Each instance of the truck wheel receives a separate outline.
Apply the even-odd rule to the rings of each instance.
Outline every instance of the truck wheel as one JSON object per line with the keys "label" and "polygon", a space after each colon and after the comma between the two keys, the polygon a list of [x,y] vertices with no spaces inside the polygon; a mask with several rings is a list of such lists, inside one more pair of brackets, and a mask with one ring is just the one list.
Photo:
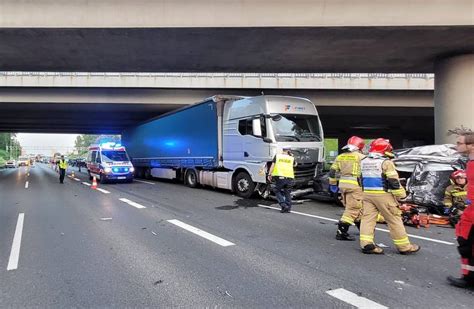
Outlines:
{"label": "truck wheel", "polygon": [[186,171],[185,180],[186,185],[192,188],[196,188],[198,184],[198,179],[196,171],[194,169],[190,169]]}
{"label": "truck wheel", "polygon": [[89,170],[88,169],[89,180],[92,181],[93,180],[93,176],[91,174]]}
{"label": "truck wheel", "polygon": [[150,180],[152,179],[151,170],[150,168],[145,168],[144,171],[143,175],[145,179]]}
{"label": "truck wheel", "polygon": [[254,193],[255,188],[256,184],[253,181],[248,173],[244,172],[241,172],[237,174],[237,175],[234,179],[233,186],[234,190],[239,197],[246,198],[250,198]]}

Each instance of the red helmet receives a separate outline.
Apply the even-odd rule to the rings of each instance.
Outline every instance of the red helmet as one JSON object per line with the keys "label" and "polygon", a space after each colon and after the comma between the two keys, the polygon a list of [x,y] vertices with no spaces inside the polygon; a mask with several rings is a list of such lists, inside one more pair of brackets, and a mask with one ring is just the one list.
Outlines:
{"label": "red helmet", "polygon": [[370,145],[370,147],[369,152],[373,152],[383,154],[383,155],[387,152],[391,152],[393,149],[392,145],[390,144],[389,140],[382,138],[377,138],[379,139],[375,139]]}
{"label": "red helmet", "polygon": [[450,177],[453,181],[454,180],[457,178],[465,178],[465,179],[467,178],[466,174],[464,170],[457,170],[452,173],[451,173]]}
{"label": "red helmet", "polygon": [[364,150],[363,149],[365,145],[364,139],[360,138],[362,137],[355,136],[353,136],[349,138],[347,142],[347,145],[351,145],[356,147],[360,150]]}

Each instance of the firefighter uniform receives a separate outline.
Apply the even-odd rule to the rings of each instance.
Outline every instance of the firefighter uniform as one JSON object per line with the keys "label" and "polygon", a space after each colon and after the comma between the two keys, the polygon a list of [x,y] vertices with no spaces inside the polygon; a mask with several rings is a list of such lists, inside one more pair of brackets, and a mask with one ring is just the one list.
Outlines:
{"label": "firefighter uniform", "polygon": [[456,206],[460,208],[465,208],[466,206],[467,194],[467,185],[463,186],[458,185],[456,184],[452,184],[446,188],[445,193],[444,200],[444,204],[446,208],[450,208],[454,206]]}
{"label": "firefighter uniform", "polygon": [[339,154],[330,168],[329,179],[329,184],[334,186],[338,185],[345,211],[340,219],[338,228],[336,238],[340,240],[354,240],[348,233],[349,226],[354,224],[359,225],[362,208],[362,202],[363,198],[362,189],[360,185],[360,161],[366,156],[358,151]]}
{"label": "firefighter uniform", "polygon": [[401,254],[419,251],[419,247],[411,244],[402,221],[401,214],[399,207],[398,199],[406,197],[405,189],[400,184],[398,174],[393,163],[388,159],[382,155],[377,153],[369,153],[369,156],[361,161],[361,168],[363,191],[363,201],[364,205],[361,223],[360,241],[360,245],[364,253],[383,253],[382,249],[375,246],[374,239],[374,233],[378,214],[381,213],[389,227],[391,237],[395,245]]}
{"label": "firefighter uniform", "polygon": [[273,190],[278,201],[282,209],[282,212],[289,212],[292,206],[291,189],[295,177],[294,174],[294,169],[295,161],[294,157],[288,154],[276,154],[275,160],[272,173],[271,174],[272,178],[275,179],[275,184]]}

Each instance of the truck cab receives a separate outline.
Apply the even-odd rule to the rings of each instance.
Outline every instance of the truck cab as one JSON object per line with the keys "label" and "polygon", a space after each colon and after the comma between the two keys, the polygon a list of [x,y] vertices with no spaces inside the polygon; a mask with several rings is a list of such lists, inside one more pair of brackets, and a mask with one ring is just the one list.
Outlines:
{"label": "truck cab", "polygon": [[128,182],[133,182],[134,168],[125,149],[122,145],[115,143],[104,143],[99,145],[92,145],[89,149],[86,164],[90,180],[92,180],[94,176],[98,178],[101,183],[104,183],[113,181],[117,182],[121,181]]}

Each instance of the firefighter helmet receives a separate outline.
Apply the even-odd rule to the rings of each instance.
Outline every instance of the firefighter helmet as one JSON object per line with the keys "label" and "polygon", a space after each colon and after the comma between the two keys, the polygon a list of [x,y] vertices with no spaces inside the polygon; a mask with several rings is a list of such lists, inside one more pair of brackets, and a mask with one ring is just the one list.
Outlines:
{"label": "firefighter helmet", "polygon": [[363,138],[357,136],[353,136],[349,138],[347,142],[347,145],[351,145],[356,147],[360,150],[363,150],[364,146],[365,148],[365,143]]}
{"label": "firefighter helmet", "polygon": [[392,145],[391,145],[389,140],[382,138],[377,138],[379,139],[375,139],[370,145],[369,153],[370,152],[379,153],[383,155],[388,152],[390,153],[393,149]]}
{"label": "firefighter helmet", "polygon": [[451,179],[454,180],[458,178],[462,178],[466,179],[467,178],[466,174],[464,170],[457,170],[453,172],[452,172],[450,176]]}

